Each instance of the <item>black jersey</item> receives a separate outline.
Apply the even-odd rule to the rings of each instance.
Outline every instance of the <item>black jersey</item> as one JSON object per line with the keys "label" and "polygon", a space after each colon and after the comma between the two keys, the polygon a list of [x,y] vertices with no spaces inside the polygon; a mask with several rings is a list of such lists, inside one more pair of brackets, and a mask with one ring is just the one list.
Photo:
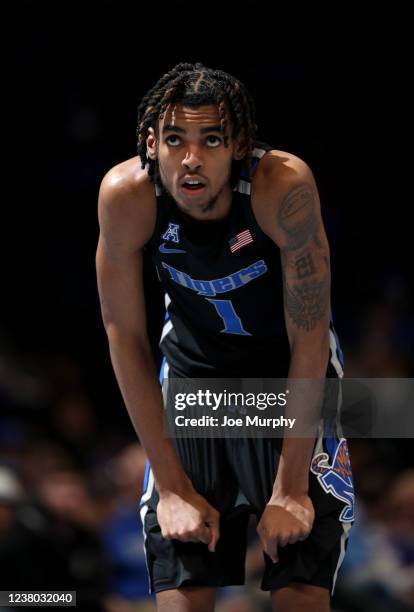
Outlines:
{"label": "black jersey", "polygon": [[[288,372],[290,352],[284,317],[282,272],[279,247],[260,229],[251,207],[251,183],[244,174],[240,178],[234,190],[230,211],[225,219],[217,221],[196,221],[181,213],[173,199],[161,189],[156,188],[157,214],[155,230],[146,247],[156,267],[158,277],[165,290],[166,318],[160,341],[160,347],[169,365],[177,375],[191,377],[286,377]],[[335,333],[331,324],[331,374],[342,376],[342,357]],[[273,147],[258,142],[253,154],[253,172],[261,156]]]}

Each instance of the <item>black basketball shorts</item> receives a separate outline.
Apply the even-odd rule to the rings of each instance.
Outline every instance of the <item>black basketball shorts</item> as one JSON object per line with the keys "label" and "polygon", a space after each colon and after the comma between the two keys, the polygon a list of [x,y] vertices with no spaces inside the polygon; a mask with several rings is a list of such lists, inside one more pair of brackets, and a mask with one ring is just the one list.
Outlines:
{"label": "black basketball shorts", "polygon": [[[140,507],[144,536],[144,543],[151,593],[188,586],[226,586],[243,584],[248,520],[252,512],[259,518],[271,496],[276,475],[282,440],[278,438],[184,438],[173,440],[182,464],[194,487],[220,514],[220,537],[214,553],[210,552],[205,544],[165,540],[162,536],[156,513],[158,497],[151,468],[147,467]],[[309,494],[315,509],[315,521],[310,535],[303,541],[279,548],[279,560],[275,565],[265,553],[265,568],[261,586],[262,590],[274,590],[298,582],[324,587],[333,592],[339,569],[344,557],[350,528],[354,519],[354,491],[347,442],[339,433],[336,423],[327,436],[327,427],[316,441],[309,473]]]}

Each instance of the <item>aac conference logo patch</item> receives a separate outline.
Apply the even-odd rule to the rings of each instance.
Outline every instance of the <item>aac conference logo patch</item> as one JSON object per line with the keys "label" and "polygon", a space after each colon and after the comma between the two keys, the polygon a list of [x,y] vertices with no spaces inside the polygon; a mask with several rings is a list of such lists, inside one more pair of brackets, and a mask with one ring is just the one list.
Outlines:
{"label": "aac conference logo patch", "polygon": [[167,229],[162,236],[162,240],[170,241],[177,244],[180,242],[179,232],[180,228],[180,224],[169,223]]}

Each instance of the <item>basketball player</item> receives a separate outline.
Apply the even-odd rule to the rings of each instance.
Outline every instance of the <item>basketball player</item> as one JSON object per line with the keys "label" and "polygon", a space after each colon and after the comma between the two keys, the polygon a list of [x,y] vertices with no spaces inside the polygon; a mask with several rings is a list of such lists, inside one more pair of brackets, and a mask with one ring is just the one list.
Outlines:
{"label": "basketball player", "polygon": [[138,112],[138,155],[112,168],[103,179],[99,199],[100,236],[97,254],[97,270],[102,312],[113,366],[128,412],[149,459],[141,506],[150,583],[159,611],[208,612],[214,609],[216,587],[243,583],[248,512],[255,512],[266,564],[261,588],[270,591],[273,608],[279,612],[300,610],[327,611],[353,517],[352,479],[346,443],[336,428],[313,438],[255,439],[170,439],[163,435],[163,398],[147,336],[142,271],[143,250],[151,257],[165,291],[166,319],[160,344],[164,356],[160,383],[172,377],[287,377],[291,379],[320,379],[342,376],[342,355],[331,320],[329,251],[315,181],[307,164],[296,156],[257,142],[253,100],[243,84],[228,73],[182,62],[162,77],[142,100]]}

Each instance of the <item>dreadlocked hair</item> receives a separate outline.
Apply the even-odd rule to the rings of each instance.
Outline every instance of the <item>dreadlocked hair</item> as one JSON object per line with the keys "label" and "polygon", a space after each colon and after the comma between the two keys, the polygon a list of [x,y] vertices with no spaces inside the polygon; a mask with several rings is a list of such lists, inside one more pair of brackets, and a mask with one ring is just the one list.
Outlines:
{"label": "dreadlocked hair", "polygon": [[179,63],[171,71],[167,72],[143,98],[138,108],[137,131],[137,151],[141,161],[141,168],[147,168],[150,179],[158,185],[162,187],[159,174],[158,161],[147,157],[146,137],[151,126],[158,135],[158,120],[163,118],[169,105],[180,103],[187,106],[196,107],[203,105],[217,105],[220,119],[220,128],[223,135],[224,146],[228,148],[228,137],[229,123],[232,127],[232,138],[234,139],[241,133],[245,150],[245,154],[242,160],[233,162],[230,180],[232,188],[236,183],[240,172],[243,168],[251,179],[251,163],[257,128],[255,121],[255,109],[253,100],[243,83],[224,71],[207,68],[201,64]]}

